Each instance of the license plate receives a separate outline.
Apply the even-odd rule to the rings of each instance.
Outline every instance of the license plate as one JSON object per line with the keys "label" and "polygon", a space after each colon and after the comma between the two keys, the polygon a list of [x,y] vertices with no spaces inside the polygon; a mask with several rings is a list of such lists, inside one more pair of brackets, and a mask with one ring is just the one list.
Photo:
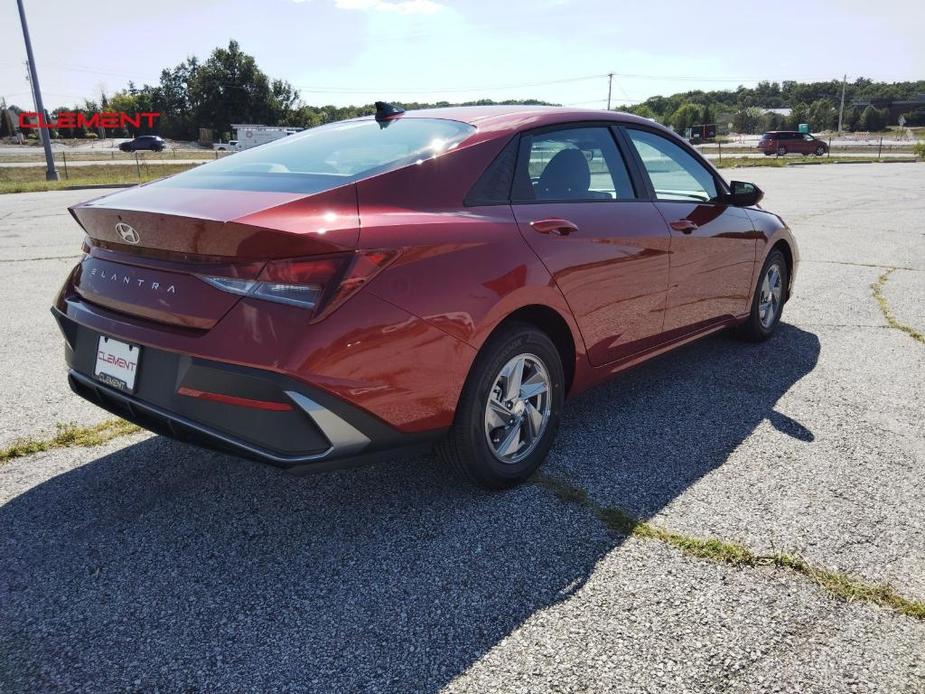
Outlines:
{"label": "license plate", "polygon": [[97,379],[110,386],[129,393],[134,393],[140,355],[141,347],[116,340],[102,335],[98,342],[98,349],[94,374]]}

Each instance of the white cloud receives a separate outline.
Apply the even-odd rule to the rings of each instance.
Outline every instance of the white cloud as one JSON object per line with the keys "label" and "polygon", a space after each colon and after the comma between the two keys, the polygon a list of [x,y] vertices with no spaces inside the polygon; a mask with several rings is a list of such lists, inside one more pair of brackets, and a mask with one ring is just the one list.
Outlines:
{"label": "white cloud", "polygon": [[341,9],[366,11],[389,12],[406,15],[417,14],[434,14],[442,10],[443,6],[432,0],[335,0],[335,6]]}

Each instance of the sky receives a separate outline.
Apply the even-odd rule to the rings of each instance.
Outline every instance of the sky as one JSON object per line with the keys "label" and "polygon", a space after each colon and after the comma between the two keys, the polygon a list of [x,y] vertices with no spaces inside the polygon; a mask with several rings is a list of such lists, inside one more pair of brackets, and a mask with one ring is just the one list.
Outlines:
{"label": "sky", "polygon": [[[308,104],[365,104],[376,100],[419,101],[535,98],[579,107],[605,108],[609,73],[613,72],[613,106],[635,103],[653,95],[692,90],[732,89],[764,80],[817,81],[862,76],[887,81],[925,79],[922,0],[901,0],[883,5],[856,0],[763,3],[576,0],[165,0],[147,3],[97,0],[83,8],[57,0],[24,0],[46,108],[72,104],[86,97],[123,89],[128,82],[156,84],[161,68],[174,66],[192,54],[204,60],[213,49],[235,38],[269,76],[289,80]],[[26,55],[15,1],[0,4],[0,98],[32,110],[25,66]]]}

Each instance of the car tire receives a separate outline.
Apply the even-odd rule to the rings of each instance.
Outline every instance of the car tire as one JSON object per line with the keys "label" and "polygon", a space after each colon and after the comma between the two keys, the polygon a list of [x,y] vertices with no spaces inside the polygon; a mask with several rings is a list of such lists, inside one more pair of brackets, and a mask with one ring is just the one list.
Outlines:
{"label": "car tire", "polygon": [[[530,324],[512,323],[491,337],[476,357],[458,404],[454,423],[447,437],[437,445],[437,452],[446,464],[467,481],[491,489],[506,488],[527,480],[546,458],[558,430],[564,393],[564,370],[559,352],[546,334]],[[517,373],[523,387],[517,388]]]}
{"label": "car tire", "polygon": [[780,156],[786,156],[787,152],[787,151],[786,147],[780,146],[777,150],[777,155]]}
{"label": "car tire", "polygon": [[748,341],[758,342],[766,340],[772,335],[780,321],[789,282],[789,272],[786,259],[781,251],[775,249],[768,256],[760,272],[754,292],[751,308],[748,318],[737,328],[737,336]]}
{"label": "car tire", "polygon": [[815,152],[816,156],[820,157],[824,156],[825,152],[825,148],[822,146],[820,146],[816,148]]}

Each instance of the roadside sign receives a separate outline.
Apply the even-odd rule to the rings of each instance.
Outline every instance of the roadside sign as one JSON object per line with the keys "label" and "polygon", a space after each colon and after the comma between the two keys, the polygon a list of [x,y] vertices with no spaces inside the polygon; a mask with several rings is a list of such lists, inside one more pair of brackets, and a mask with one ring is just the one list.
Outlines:
{"label": "roadside sign", "polygon": [[800,133],[808,133],[810,132],[809,125],[805,123],[801,123],[798,127]]}

